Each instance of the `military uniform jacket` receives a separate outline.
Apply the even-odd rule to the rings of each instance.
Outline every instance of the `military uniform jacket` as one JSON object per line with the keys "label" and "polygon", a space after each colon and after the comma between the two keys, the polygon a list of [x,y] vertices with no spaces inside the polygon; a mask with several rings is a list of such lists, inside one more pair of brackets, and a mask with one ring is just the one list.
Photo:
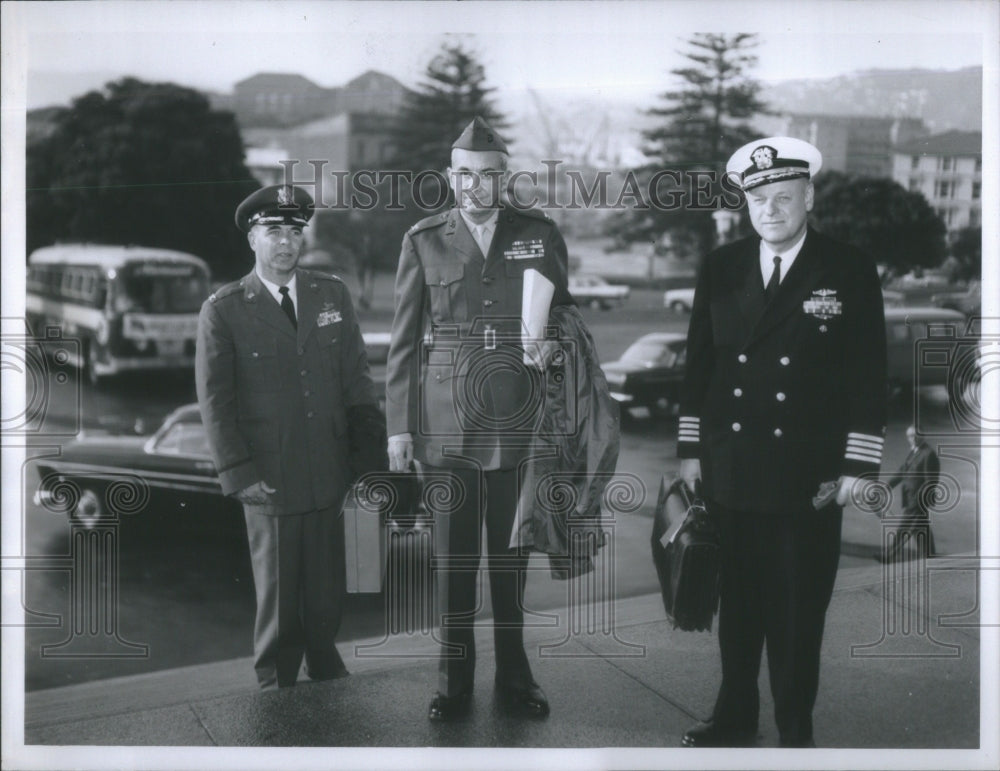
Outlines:
{"label": "military uniform jacket", "polygon": [[688,333],[687,367],[682,393],[678,435],[678,456],[701,459],[705,496],[737,510],[756,512],[796,511],[808,506],[822,482],[879,471],[886,419],[886,344],[881,289],[874,263],[853,248],[809,229],[801,250],[770,304],[765,306],[759,259],[759,238],[753,237],[723,246],[706,257],[699,275]]}
{"label": "military uniform jacket", "polygon": [[470,460],[491,467],[512,468],[525,454],[541,415],[544,387],[542,374],[529,372],[522,362],[521,311],[524,271],[533,267],[555,285],[552,306],[574,303],[567,290],[567,255],[565,243],[555,224],[541,212],[500,208],[489,255],[484,256],[456,208],[416,223],[404,236],[396,280],[396,307],[387,366],[387,422],[389,435],[413,434],[415,459],[434,466],[466,465]]}
{"label": "military uniform jacket", "polygon": [[338,504],[349,485],[347,407],[363,404],[377,405],[363,341],[346,285],[330,275],[299,269],[297,275],[297,331],[254,272],[218,290],[203,304],[199,319],[195,374],[199,403],[224,494],[232,494],[262,479],[277,490],[267,514],[297,514]]}

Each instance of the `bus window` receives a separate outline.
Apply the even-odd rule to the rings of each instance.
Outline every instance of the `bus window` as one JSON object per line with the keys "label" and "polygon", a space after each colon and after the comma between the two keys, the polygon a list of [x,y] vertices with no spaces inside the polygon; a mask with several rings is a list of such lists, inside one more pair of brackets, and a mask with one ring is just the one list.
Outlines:
{"label": "bus window", "polygon": [[124,277],[121,289],[116,299],[118,310],[146,313],[197,313],[209,293],[208,278],[199,273],[190,272],[186,275],[145,275],[137,270]]}

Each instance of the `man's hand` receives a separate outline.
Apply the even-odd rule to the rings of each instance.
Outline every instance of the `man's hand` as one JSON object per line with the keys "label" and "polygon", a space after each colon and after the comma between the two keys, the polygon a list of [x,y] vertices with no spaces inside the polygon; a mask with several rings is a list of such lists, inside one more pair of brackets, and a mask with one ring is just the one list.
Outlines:
{"label": "man's hand", "polygon": [[524,343],[524,350],[523,363],[540,371],[544,371],[556,347],[556,342],[548,340],[540,342],[532,340]]}
{"label": "man's hand", "polygon": [[858,477],[848,476],[842,476],[836,499],[836,503],[840,506],[845,506],[851,499],[854,488],[858,481]]}
{"label": "man's hand", "polygon": [[275,493],[276,489],[269,486],[265,481],[261,480],[234,494],[235,498],[244,504],[256,505],[265,504],[270,502],[269,495]]}
{"label": "man's hand", "polygon": [[699,459],[684,459],[681,463],[679,474],[680,477],[691,492],[695,493],[696,482],[701,481],[701,468]]}
{"label": "man's hand", "polygon": [[389,437],[388,442],[388,451],[390,471],[399,472],[408,471],[413,460],[413,441],[411,433],[406,433]]}

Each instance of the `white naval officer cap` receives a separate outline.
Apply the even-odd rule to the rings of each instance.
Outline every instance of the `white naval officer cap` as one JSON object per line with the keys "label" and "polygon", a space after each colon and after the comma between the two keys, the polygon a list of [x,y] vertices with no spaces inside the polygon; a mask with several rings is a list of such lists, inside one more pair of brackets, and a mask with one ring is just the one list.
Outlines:
{"label": "white naval officer cap", "polygon": [[727,174],[735,175],[744,191],[766,184],[782,180],[798,178],[812,178],[822,168],[822,155],[816,147],[805,141],[791,137],[773,136],[752,141],[739,148],[729,159],[726,169]]}

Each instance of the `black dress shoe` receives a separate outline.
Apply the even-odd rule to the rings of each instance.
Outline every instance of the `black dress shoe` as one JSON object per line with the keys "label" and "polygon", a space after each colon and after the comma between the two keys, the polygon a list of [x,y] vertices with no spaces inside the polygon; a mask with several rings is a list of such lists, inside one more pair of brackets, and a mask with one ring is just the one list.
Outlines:
{"label": "black dress shoe", "polygon": [[545,717],[549,715],[550,709],[548,701],[541,687],[533,682],[526,686],[514,686],[496,683],[497,693],[503,703],[510,707],[534,717]]}
{"label": "black dress shoe", "polygon": [[756,730],[743,728],[723,727],[710,721],[685,732],[682,741],[682,746],[701,748],[750,747],[756,745]]}
{"label": "black dress shoe", "polygon": [[436,693],[431,702],[428,712],[428,717],[431,721],[444,722],[458,720],[467,716],[470,710],[472,701],[472,691],[468,690],[450,697],[440,693]]}

